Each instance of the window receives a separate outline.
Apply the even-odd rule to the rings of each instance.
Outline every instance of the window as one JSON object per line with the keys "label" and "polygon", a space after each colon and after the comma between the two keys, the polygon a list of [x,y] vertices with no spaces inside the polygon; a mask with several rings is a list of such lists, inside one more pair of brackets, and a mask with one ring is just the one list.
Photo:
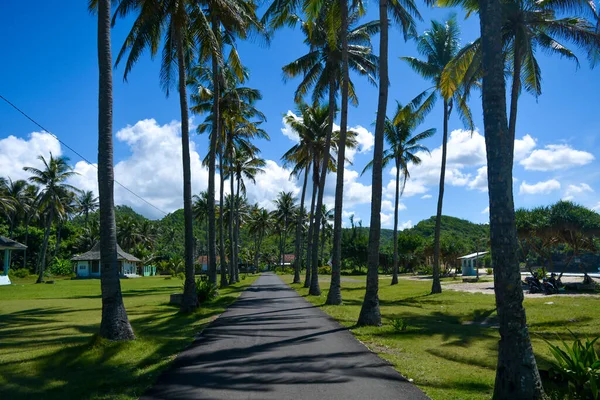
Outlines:
{"label": "window", "polygon": [[99,267],[99,261],[92,261],[91,272],[92,273],[98,273],[100,272]]}
{"label": "window", "polygon": [[88,267],[85,265],[79,265],[79,269],[82,270],[84,270]]}

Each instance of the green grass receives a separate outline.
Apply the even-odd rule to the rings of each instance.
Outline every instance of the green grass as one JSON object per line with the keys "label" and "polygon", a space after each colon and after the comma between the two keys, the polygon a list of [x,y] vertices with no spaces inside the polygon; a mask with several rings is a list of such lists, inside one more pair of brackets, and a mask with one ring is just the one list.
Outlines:
{"label": "green grass", "polygon": [[[476,293],[467,293],[447,290],[438,295],[429,295],[431,282],[401,279],[398,286],[390,286],[390,279],[384,277],[380,282],[380,302],[383,327],[355,327],[364,294],[365,283],[342,282],[343,306],[324,306],[328,287],[322,284],[323,293],[320,297],[308,296],[308,290],[299,285],[291,285],[310,302],[320,307],[344,326],[350,327],[355,336],[383,358],[391,362],[400,373],[411,379],[433,399],[448,400],[489,399],[492,393],[497,355],[498,331],[495,327],[496,317],[494,296]],[[569,341],[572,339],[567,329],[582,337],[595,337],[600,335],[600,318],[594,317],[600,306],[600,299],[596,297],[557,297],[526,299],[525,303],[533,346],[540,369],[547,369],[552,356],[542,336],[552,341],[557,340],[557,334]],[[392,325],[392,319],[402,318],[408,321],[408,329],[403,332],[396,332]],[[293,277],[285,277],[286,282],[291,283]]]}
{"label": "green grass", "polygon": [[0,384],[3,399],[33,398],[54,399],[130,399],[139,397],[143,392],[171,362],[175,355],[191,343],[195,335],[239,296],[258,276],[249,276],[244,281],[220,291],[220,297],[191,315],[179,315],[177,307],[168,305],[169,295],[181,291],[182,280],[157,277],[121,280],[124,302],[137,339],[131,342],[116,343],[97,338],[101,314],[100,280],[56,280],[54,284],[33,284],[35,279],[19,279],[15,285],[0,287]]}

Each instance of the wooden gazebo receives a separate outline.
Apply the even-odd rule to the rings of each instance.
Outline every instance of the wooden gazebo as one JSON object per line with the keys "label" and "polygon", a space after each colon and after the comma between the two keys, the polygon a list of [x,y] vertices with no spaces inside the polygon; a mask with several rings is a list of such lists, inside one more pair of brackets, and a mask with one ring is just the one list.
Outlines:
{"label": "wooden gazebo", "polygon": [[11,284],[10,280],[8,276],[10,267],[11,254],[13,250],[26,250],[27,246],[15,241],[5,237],[0,236],[0,251],[4,250],[4,274],[0,278],[0,285],[7,285]]}

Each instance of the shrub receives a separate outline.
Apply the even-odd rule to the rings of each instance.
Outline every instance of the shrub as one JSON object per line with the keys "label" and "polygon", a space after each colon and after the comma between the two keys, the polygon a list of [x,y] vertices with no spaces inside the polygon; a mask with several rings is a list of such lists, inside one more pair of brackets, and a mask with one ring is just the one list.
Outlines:
{"label": "shrub", "polygon": [[323,266],[318,268],[318,274],[321,275],[331,275],[332,271],[331,267],[329,266]]}
{"label": "shrub", "polygon": [[185,280],[185,274],[182,272],[180,272],[176,274],[176,277],[180,279],[181,280]]}
{"label": "shrub", "polygon": [[417,272],[420,274],[429,275],[433,274],[433,270],[432,266],[426,265],[422,265],[417,268]]}
{"label": "shrub", "polygon": [[406,319],[400,318],[396,318],[391,321],[393,327],[396,332],[404,332],[407,330],[408,326],[408,322]]}
{"label": "shrub", "polygon": [[492,275],[493,273],[493,269],[491,268],[487,268],[486,271],[488,275]]}
{"label": "shrub", "polygon": [[204,303],[213,299],[218,296],[218,289],[216,285],[211,283],[207,280],[203,281],[199,279],[196,282],[196,291],[199,303]]}
{"label": "shrub", "polygon": [[23,279],[23,278],[27,278],[30,274],[28,270],[24,268],[20,268],[22,269],[10,269],[9,272],[9,276],[11,277]]}
{"label": "shrub", "polygon": [[73,268],[72,264],[70,260],[62,259],[55,257],[52,263],[49,267],[47,271],[49,274],[59,276],[67,276],[73,274]]}
{"label": "shrub", "polygon": [[553,344],[546,340],[554,357],[555,361],[551,368],[551,372],[554,376],[566,381],[572,394],[589,398],[598,399],[600,383],[600,356],[594,347],[600,336],[592,340],[586,339],[585,343],[580,340],[571,332],[575,340],[570,347],[564,340],[561,340],[563,347]]}

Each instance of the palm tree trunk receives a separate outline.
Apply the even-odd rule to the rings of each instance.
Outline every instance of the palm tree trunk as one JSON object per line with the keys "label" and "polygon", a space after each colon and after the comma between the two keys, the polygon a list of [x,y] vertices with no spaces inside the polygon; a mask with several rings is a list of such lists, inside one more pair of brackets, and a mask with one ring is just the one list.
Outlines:
{"label": "palm tree trunk", "polygon": [[398,224],[398,213],[399,201],[400,189],[399,191],[400,183],[399,181],[400,177],[400,160],[396,156],[396,177],[395,200],[394,222],[393,243],[393,265],[392,280],[391,285],[395,285],[398,284]]}
{"label": "palm tree trunk", "polygon": [[518,256],[518,246],[514,213],[512,172],[514,153],[514,137],[508,134],[501,25],[502,21],[501,5],[499,0],[480,0],[480,17],[484,73],[482,90],[483,110],[488,172],[488,184],[490,204],[490,231],[492,262],[494,266],[494,284],[500,336],[494,393],[493,397],[497,399],[540,399],[544,397],[541,381],[532,349],[526,321]]}
{"label": "palm tree trunk", "polygon": [[239,198],[241,181],[238,177],[237,182],[236,195],[234,205],[235,203],[235,214],[236,220],[234,240],[235,244],[234,248],[235,260],[235,271],[236,281],[240,282],[239,273],[239,247],[240,225],[240,216],[239,207],[240,209]]}
{"label": "palm tree trunk", "polygon": [[229,146],[230,150],[229,155],[229,163],[230,171],[229,175],[230,187],[229,222],[228,226],[229,240],[230,246],[229,246],[230,278],[230,284],[237,282],[236,278],[235,269],[235,252],[234,229],[235,219],[234,215],[235,207],[235,197],[233,172],[231,163],[233,158],[233,153],[232,148],[233,144],[230,135],[228,135],[229,139]]}
{"label": "palm tree trunk", "polygon": [[181,311],[185,313],[193,312],[199,305],[196,290],[195,277],[194,254],[193,217],[192,202],[191,173],[189,143],[189,118],[188,103],[186,87],[186,63],[183,46],[183,39],[181,36],[181,32],[177,32],[178,74],[179,72],[179,92],[181,116],[182,154],[183,170],[184,236],[185,281],[184,286],[184,290],[181,307]]}
{"label": "palm tree trunk", "polygon": [[[219,105],[220,89],[218,56],[215,51],[212,55],[213,102],[213,129],[210,137],[209,156],[209,173],[207,202],[209,226],[208,229],[209,240],[208,249],[208,270],[209,280],[214,278],[213,282],[216,284],[217,265],[216,254],[216,246],[217,242],[216,231],[215,183],[216,167],[216,159],[218,140],[221,131],[220,126],[220,112]],[[223,268],[221,268],[221,287],[227,286]],[[218,25],[213,18],[212,25],[213,31],[218,30]],[[221,216],[218,222],[221,223]],[[220,261],[223,262],[222,256]]]}
{"label": "palm tree trunk", "polygon": [[295,249],[294,270],[294,279],[293,283],[301,283],[300,274],[301,261],[302,241],[302,236],[303,238],[302,229],[303,215],[302,215],[304,208],[305,196],[308,178],[309,170],[306,166],[304,173],[304,177],[302,191],[301,196],[300,209],[298,215],[296,227]]}
{"label": "palm tree trunk", "polygon": [[312,250],[313,232],[315,221],[314,215],[315,213],[315,204],[318,187],[319,175],[319,170],[318,165],[319,163],[315,160],[313,163],[313,185],[312,192],[311,207],[309,217],[309,228],[307,238],[307,248],[306,265],[306,269],[304,287],[309,289],[311,282],[311,270]]}
{"label": "palm tree trunk", "polygon": [[516,130],[518,100],[520,92],[521,80],[521,69],[522,65],[521,58],[521,51],[515,51],[513,63],[513,74],[511,92],[509,126],[509,135],[515,138]]}
{"label": "palm tree trunk", "polygon": [[54,209],[50,208],[49,213],[47,217],[46,226],[41,253],[40,260],[39,271],[38,269],[39,274],[36,283],[42,283],[44,275],[45,269],[46,259],[46,255],[53,217],[53,210]]}
{"label": "palm tree trunk", "polygon": [[221,275],[221,287],[225,287],[229,284],[227,280],[227,265],[225,255],[224,211],[224,177],[223,158],[222,153],[223,149],[220,149],[219,156],[220,187],[220,202],[219,209],[220,207],[219,224],[220,227],[219,232],[219,247],[220,253]]}
{"label": "palm tree trunk", "polygon": [[98,5],[98,54],[99,76],[99,105],[98,126],[99,130],[98,145],[98,176],[100,227],[100,241],[102,313],[99,336],[112,340],[131,340],[135,338],[133,331],[129,322],[122,298],[117,260],[117,246],[114,204],[113,138],[112,133],[112,69],[110,31],[110,13],[111,7],[110,0],[99,0]]}
{"label": "palm tree trunk", "polygon": [[56,239],[55,248],[54,248],[52,260],[54,260],[57,256],[60,247],[61,241],[61,235],[62,225],[59,221],[59,223],[57,223],[56,234]]}
{"label": "palm tree trunk", "polygon": [[380,67],[379,92],[375,134],[372,174],[372,191],[370,225],[368,252],[368,266],[366,292],[357,323],[359,325],[381,325],[378,292],[378,276],[381,222],[380,212],[381,208],[382,184],[382,165],[384,138],[384,128],[388,96],[389,81],[388,76],[388,44],[389,38],[388,5],[387,0],[379,0],[380,26]]}
{"label": "palm tree trunk", "polygon": [[283,272],[283,231],[280,231],[279,246],[279,251],[278,264]]}
{"label": "palm tree trunk", "polygon": [[348,40],[347,36],[348,28],[348,0],[340,0],[341,18],[342,69],[341,100],[340,135],[338,149],[338,158],[335,199],[334,204],[334,219],[332,253],[332,267],[330,287],[326,301],[327,305],[338,305],[342,304],[341,286],[341,250],[342,228],[343,199],[344,183],[345,151],[347,135],[348,103],[348,82],[349,78],[348,55]]}
{"label": "palm tree trunk", "polygon": [[[322,164],[322,170],[319,183],[319,189],[315,211],[315,214],[319,214],[321,210],[323,202],[323,197],[329,163],[331,142],[335,113],[336,104],[335,99],[335,76],[331,75],[329,85],[329,124],[324,149]],[[312,268],[311,283],[308,294],[318,296],[321,292],[318,281],[318,272],[319,256],[318,252],[320,224],[317,216],[315,216],[315,222],[313,228],[313,241]]]}
{"label": "palm tree trunk", "polygon": [[[29,229],[30,221],[30,217],[28,216],[26,219],[26,220],[24,244],[26,247],[28,243]],[[27,248],[25,248],[23,254],[23,268],[27,268],[26,263],[27,265]]]}
{"label": "palm tree trunk", "polygon": [[436,220],[434,235],[434,250],[433,273],[433,279],[431,292],[432,294],[441,293],[442,291],[440,279],[440,240],[441,224],[443,200],[445,181],[445,176],[447,153],[448,122],[449,116],[449,110],[448,101],[444,99],[443,107],[444,109],[443,138],[442,149],[442,161],[441,168],[439,189],[437,209]]}

